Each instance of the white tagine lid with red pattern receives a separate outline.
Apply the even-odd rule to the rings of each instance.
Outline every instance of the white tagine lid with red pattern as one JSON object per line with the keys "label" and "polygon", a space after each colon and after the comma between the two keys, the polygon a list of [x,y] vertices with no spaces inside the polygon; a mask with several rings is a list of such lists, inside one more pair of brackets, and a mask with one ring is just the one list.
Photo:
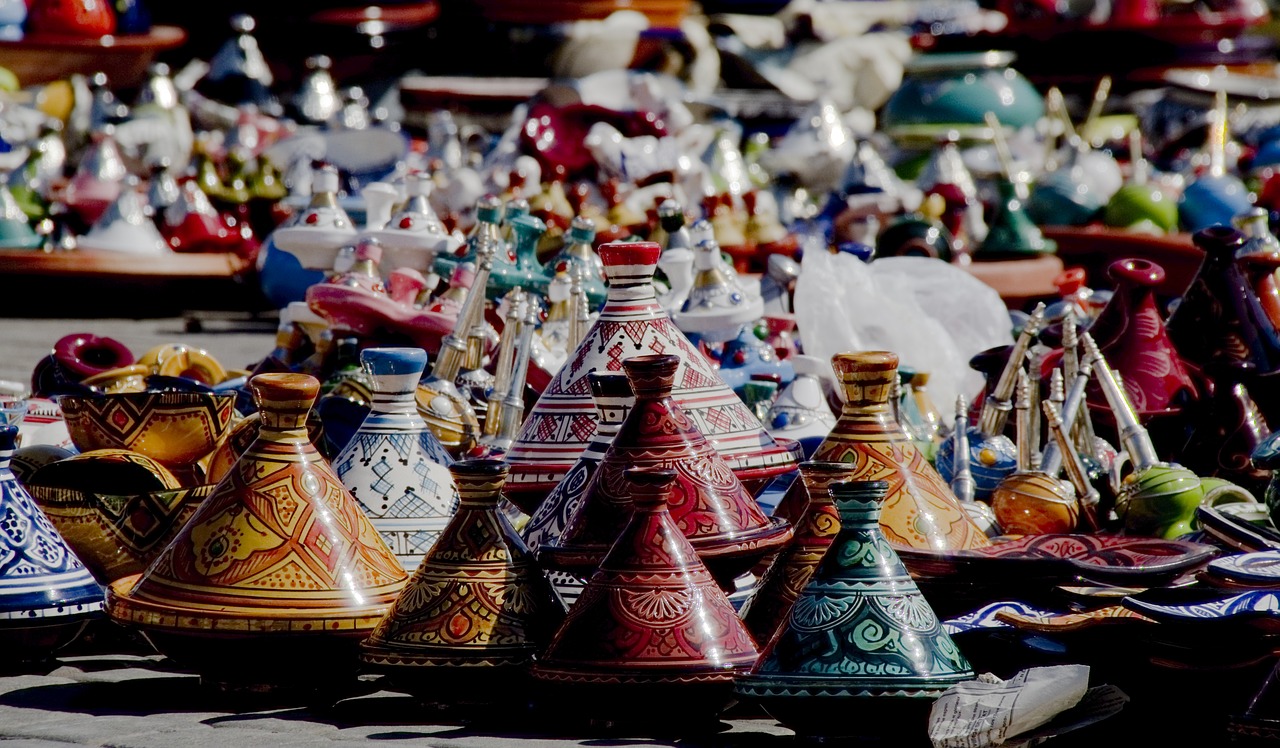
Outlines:
{"label": "white tagine lid with red pattern", "polygon": [[515,503],[530,512],[576,462],[595,432],[597,416],[587,375],[590,371],[621,372],[624,359],[647,354],[674,354],[681,358],[672,395],[748,488],[758,488],[772,476],[792,470],[797,462],[797,445],[789,440],[775,440],[721,378],[710,362],[677,327],[658,302],[652,281],[661,249],[653,242],[606,243],[598,248],[609,283],[607,298],[597,320],[539,398],[506,457],[512,468],[504,492]]}

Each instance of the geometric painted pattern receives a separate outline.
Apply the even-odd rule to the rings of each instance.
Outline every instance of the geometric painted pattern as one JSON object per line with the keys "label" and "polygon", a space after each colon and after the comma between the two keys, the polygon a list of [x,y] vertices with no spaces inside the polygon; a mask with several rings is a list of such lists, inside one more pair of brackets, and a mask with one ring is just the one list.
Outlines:
{"label": "geometric painted pattern", "polygon": [[46,618],[63,618],[100,611],[103,605],[102,589],[19,483],[9,467],[19,427],[7,424],[0,427],[0,620]]}
{"label": "geometric painted pattern", "polygon": [[743,476],[763,477],[791,470],[796,462],[788,449],[771,439],[756,417],[722,381],[710,362],[677,327],[657,301],[652,281],[660,248],[650,242],[603,246],[599,249],[609,278],[608,297],[596,321],[541,395],[505,458],[512,467],[506,493],[546,494],[557,484],[587,447],[596,417],[587,377],[591,371],[621,372],[623,361],[634,356],[659,353],[675,354],[680,359],[672,396],[735,472]]}
{"label": "geometric painted pattern", "polygon": [[[417,376],[412,373],[385,374],[370,368],[374,391],[371,411],[350,441],[333,462],[336,473],[408,572],[416,569],[457,508],[458,492],[448,468],[454,462],[418,412],[414,400]],[[376,361],[392,358],[399,361],[394,352],[382,351]]]}
{"label": "geometric painted pattern", "polygon": [[224,627],[291,631],[290,620],[350,631],[371,626],[404,586],[403,569],[309,439],[304,423],[318,385],[313,378],[289,374],[259,375],[253,382],[264,415],[261,433],[178,534],[143,573],[132,590],[113,587],[111,616],[147,627],[173,629]]}

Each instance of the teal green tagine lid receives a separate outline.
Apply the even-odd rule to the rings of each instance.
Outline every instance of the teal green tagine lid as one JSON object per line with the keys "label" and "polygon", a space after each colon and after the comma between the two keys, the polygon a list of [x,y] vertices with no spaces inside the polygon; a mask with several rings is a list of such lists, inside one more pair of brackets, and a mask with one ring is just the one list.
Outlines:
{"label": "teal green tagine lid", "polygon": [[738,695],[759,702],[772,716],[801,735],[828,737],[882,736],[902,729],[903,724],[921,724],[933,701],[952,685],[975,678],[970,664],[946,632],[879,527],[881,506],[889,486],[885,481],[836,482],[829,490],[840,514],[841,528],[814,576],[798,598],[784,626],[764,650],[755,667],[735,683]]}

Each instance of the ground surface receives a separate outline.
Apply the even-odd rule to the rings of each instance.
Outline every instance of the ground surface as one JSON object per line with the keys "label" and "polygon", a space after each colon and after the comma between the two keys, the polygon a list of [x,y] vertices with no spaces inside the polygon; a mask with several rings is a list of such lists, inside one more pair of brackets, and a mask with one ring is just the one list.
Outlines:
{"label": "ground surface", "polygon": [[270,318],[253,319],[246,315],[225,316],[206,316],[201,319],[203,330],[199,332],[186,332],[186,321],[181,318],[169,318],[141,320],[103,319],[76,320],[72,319],[0,319],[0,379],[27,382],[36,363],[49,352],[59,338],[72,333],[88,333],[115,338],[126,344],[136,356],[157,345],[178,342],[207,350],[226,368],[240,368],[265,356],[273,347],[275,322]]}
{"label": "ground surface", "polygon": [[234,709],[219,703],[219,698],[201,687],[196,677],[174,670],[170,662],[155,656],[104,655],[68,657],[40,667],[30,673],[0,677],[0,741],[5,747],[106,746],[113,748],[213,748],[217,746],[252,746],[280,748],[382,744],[405,748],[566,748],[576,746],[674,745],[743,748],[792,745],[791,733],[768,719],[743,719],[721,722],[719,733],[702,738],[658,740],[621,735],[575,740],[509,729],[488,729],[480,724],[430,724],[436,720],[410,697],[383,691],[341,701],[329,708],[290,707]]}

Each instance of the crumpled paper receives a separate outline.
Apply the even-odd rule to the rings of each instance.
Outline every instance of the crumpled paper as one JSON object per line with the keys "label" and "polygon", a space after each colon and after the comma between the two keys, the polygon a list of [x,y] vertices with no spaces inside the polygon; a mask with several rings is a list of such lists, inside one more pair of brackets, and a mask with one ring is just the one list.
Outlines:
{"label": "crumpled paper", "polygon": [[935,702],[930,715],[929,735],[935,748],[975,748],[1000,745],[1008,738],[1047,724],[1053,717],[1077,704],[1088,689],[1089,667],[1081,664],[1026,669],[1006,681],[989,674],[954,686]]}
{"label": "crumpled paper", "polygon": [[930,387],[935,403],[953,403],[958,393],[970,398],[982,389],[984,379],[967,365],[970,358],[989,347],[1012,344],[1011,326],[1007,310],[996,292],[960,268],[936,259],[913,257],[882,258],[867,264],[848,254],[817,250],[805,252],[795,294],[795,311],[805,353],[829,360],[836,353],[867,350],[885,350],[897,353],[901,364],[930,374]]}

